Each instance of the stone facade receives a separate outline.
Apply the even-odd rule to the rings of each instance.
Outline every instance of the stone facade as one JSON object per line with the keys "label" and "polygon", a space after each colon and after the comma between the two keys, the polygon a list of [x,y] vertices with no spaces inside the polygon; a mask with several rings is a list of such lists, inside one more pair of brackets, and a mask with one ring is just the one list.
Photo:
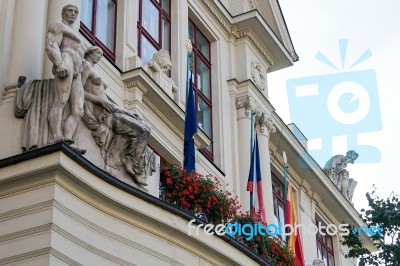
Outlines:
{"label": "stone facade", "polygon": [[[278,5],[275,1],[251,1],[205,0],[171,1],[171,16],[173,20],[171,30],[171,55],[161,50],[147,64],[143,64],[137,50],[138,34],[136,25],[138,0],[119,0],[117,7],[115,61],[102,57],[93,68],[104,86],[103,104],[114,110],[123,110],[151,128],[143,155],[143,172],[147,178],[145,186],[126,170],[127,166],[113,167],[100,138],[95,138],[101,123],[92,127],[80,118],[74,143],[87,152],[83,156],[66,143],[46,146],[45,150],[30,146],[23,153],[24,120],[14,116],[15,101],[18,96],[18,77],[25,76],[29,85],[31,80],[48,80],[54,77],[52,72],[53,64],[45,50],[48,27],[55,21],[59,21],[62,7],[71,3],[80,8],[82,0],[52,0],[47,1],[25,0],[5,0],[0,3],[0,37],[4,40],[0,45],[0,237],[0,251],[0,264],[41,265],[258,265],[257,259],[220,238],[205,236],[187,236],[186,231],[190,218],[165,207],[159,199],[159,157],[175,162],[182,162],[186,90],[186,45],[189,17],[203,32],[210,41],[212,84],[212,141],[201,129],[195,137],[196,150],[207,148],[213,141],[213,162],[201,152],[196,151],[196,168],[199,173],[216,175],[241,202],[243,211],[248,210],[250,203],[246,186],[250,160],[250,140],[252,132],[258,134],[267,221],[275,221],[271,173],[283,180],[283,151],[287,153],[288,176],[294,191],[299,222],[305,225],[318,221],[337,224],[344,220],[359,225],[363,224],[350,202],[345,198],[320,167],[315,167],[302,146],[294,137],[268,100],[267,73],[290,66],[298,59],[295,52]],[[312,264],[318,256],[315,236],[302,232],[306,264]],[[341,246],[338,234],[334,239],[335,265],[355,265],[356,261],[344,258],[346,250]],[[75,23],[73,29],[84,50],[94,45],[79,30],[79,23]],[[305,168],[298,165],[299,157],[310,167]],[[114,136],[123,130],[114,130]],[[373,245],[365,240],[368,247]]]}

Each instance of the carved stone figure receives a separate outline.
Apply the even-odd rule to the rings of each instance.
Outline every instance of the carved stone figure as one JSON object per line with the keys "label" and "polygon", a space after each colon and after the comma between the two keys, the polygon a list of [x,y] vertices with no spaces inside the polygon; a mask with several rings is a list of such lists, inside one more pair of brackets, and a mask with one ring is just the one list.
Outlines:
{"label": "carved stone figure", "polygon": [[349,172],[347,171],[343,171],[341,175],[341,184],[339,188],[343,195],[348,199],[349,199],[348,195],[349,179]]}
{"label": "carved stone figure", "polygon": [[312,263],[312,266],[325,266],[325,262],[322,260],[318,259],[314,259]]}
{"label": "carved stone figure", "polygon": [[156,172],[158,167],[157,162],[157,157],[153,150],[148,147],[146,147],[144,157],[144,161],[143,168],[144,176],[149,177],[147,176],[152,176],[153,173]]}
{"label": "carved stone figure", "polygon": [[334,156],[325,164],[324,171],[328,170],[333,169],[335,173],[339,173],[344,170],[347,166],[348,162],[353,164],[356,159],[358,158],[358,154],[355,151],[351,150],[346,153],[346,156],[342,155],[336,155]]}
{"label": "carved stone figure", "polygon": [[355,151],[351,150],[347,152],[346,156],[342,155],[336,155],[331,158],[325,165],[323,170],[347,199],[351,202],[355,187],[357,183],[353,178],[349,178],[349,172],[345,169],[348,163],[352,163],[358,158],[358,154]]}
{"label": "carved stone figure", "polygon": [[266,75],[265,71],[260,62],[256,61],[252,61],[251,64],[251,73],[252,79],[254,83],[260,90],[264,90],[265,88],[265,75]]}
{"label": "carved stone figure", "polygon": [[153,69],[153,71],[160,71],[165,73],[166,72],[172,69],[172,64],[170,59],[170,55],[168,51],[166,50],[162,50],[162,49],[155,53],[154,53],[152,58],[147,64],[149,68]]}
{"label": "carved stone figure", "polygon": [[73,25],[79,12],[77,7],[73,5],[65,5],[62,10],[62,22],[54,22],[49,25],[46,43],[46,51],[49,58],[53,64],[53,69],[54,79],[29,81],[19,89],[16,97],[15,116],[25,119],[22,146],[23,151],[27,151],[58,142],[65,142],[70,145],[79,152],[83,154],[85,151],[74,144],[77,127],[83,112],[84,93],[81,81],[82,62],[84,53],[84,49],[80,40],[77,34],[73,29]]}
{"label": "carved stone figure", "polygon": [[[53,74],[55,75],[53,87],[56,93],[52,103],[50,105],[48,118],[49,126],[49,143],[64,142],[74,143],[74,137],[79,121],[83,114],[83,89],[81,81],[82,62],[84,53],[84,49],[78,36],[73,30],[73,25],[79,13],[77,6],[67,5],[62,10],[62,22],[54,22],[49,25],[46,43],[46,51],[49,58],[53,64]],[[69,105],[69,113],[63,122],[62,116],[64,107],[68,103]]]}
{"label": "carved stone figure", "polygon": [[107,86],[94,68],[95,64],[99,61],[103,54],[102,50],[98,47],[94,46],[87,49],[85,52],[82,75],[82,82],[84,89],[84,96],[85,100],[83,120],[86,126],[92,130],[92,135],[100,148],[106,167],[111,167],[119,170],[123,166],[127,173],[134,178],[135,182],[141,185],[147,185],[143,170],[145,151],[150,133],[150,127],[135,113],[126,109],[121,108],[109,101],[105,93]]}
{"label": "carved stone figure", "polygon": [[349,179],[348,190],[348,198],[351,203],[352,201],[352,200],[355,188],[357,184],[357,181],[352,178]]}

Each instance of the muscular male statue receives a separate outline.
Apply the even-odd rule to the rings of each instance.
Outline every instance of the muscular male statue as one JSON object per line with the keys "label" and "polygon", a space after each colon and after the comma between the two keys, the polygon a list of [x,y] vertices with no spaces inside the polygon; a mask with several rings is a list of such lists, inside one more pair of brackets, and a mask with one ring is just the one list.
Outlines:
{"label": "muscular male statue", "polygon": [[[74,137],[77,129],[78,123],[83,114],[84,92],[81,79],[82,63],[84,55],[84,48],[78,36],[73,29],[73,25],[79,12],[78,8],[73,5],[65,5],[62,10],[62,22],[54,22],[49,25],[46,43],[46,52],[53,65],[52,71],[55,77],[53,88],[55,92],[55,96],[52,103],[50,103],[50,108],[48,116],[49,130],[49,144],[60,142],[66,142],[79,152],[84,153],[85,151],[72,144],[75,142]],[[63,122],[63,111],[67,103],[69,104],[69,114]]]}

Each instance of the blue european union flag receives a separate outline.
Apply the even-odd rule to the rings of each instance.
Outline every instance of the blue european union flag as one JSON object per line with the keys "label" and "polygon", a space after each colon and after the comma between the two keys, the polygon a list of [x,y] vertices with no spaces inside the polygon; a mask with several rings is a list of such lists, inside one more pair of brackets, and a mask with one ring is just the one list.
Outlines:
{"label": "blue european union flag", "polygon": [[197,119],[196,114],[194,94],[192,80],[192,76],[190,72],[189,78],[187,94],[186,107],[185,128],[184,133],[184,159],[183,168],[189,171],[195,171],[195,153],[194,134],[197,133]]}

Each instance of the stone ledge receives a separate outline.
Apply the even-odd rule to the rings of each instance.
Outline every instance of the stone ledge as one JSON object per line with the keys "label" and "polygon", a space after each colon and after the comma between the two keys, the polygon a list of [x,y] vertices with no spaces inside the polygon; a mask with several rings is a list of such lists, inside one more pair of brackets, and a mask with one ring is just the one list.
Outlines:
{"label": "stone ledge", "polygon": [[[146,202],[165,211],[174,215],[178,216],[176,222],[183,218],[178,224],[185,224],[190,220],[195,219],[197,224],[204,224],[203,221],[188,213],[163,201],[125,183],[112,176],[94,165],[63,142],[1,160],[0,161],[0,172],[6,173],[10,175],[10,172],[4,168],[36,159],[43,159],[44,156],[52,156],[53,159],[60,161],[58,166],[59,172],[64,174],[57,174],[56,183],[60,185],[64,182],[59,177],[66,174],[72,178],[67,178],[65,184],[71,182],[88,192],[97,194],[101,193],[99,200],[106,200],[123,208],[129,211],[133,211],[143,216],[144,219],[153,219],[155,223],[159,223],[164,227],[171,227],[168,231],[178,230],[172,234],[180,240],[176,244],[180,241],[185,238],[196,246],[202,246],[206,250],[213,251],[210,256],[215,257],[219,257],[224,260],[239,263],[246,263],[270,266],[270,264],[262,258],[248,249],[236,240],[226,235],[221,237],[217,236],[211,237],[204,235],[200,235],[200,237],[190,237],[185,234],[186,228],[177,228],[177,224],[173,223],[166,217],[152,217],[157,210],[152,207],[143,209],[141,207],[145,206]],[[96,182],[96,177],[113,186],[104,189],[104,191],[99,191],[100,185],[104,187],[104,182]],[[18,178],[20,183],[22,179],[20,177],[25,170],[14,171],[14,177]],[[12,175],[4,179],[0,183],[10,182],[14,179]],[[217,245],[220,240],[228,243],[228,246]],[[93,175],[76,175],[84,173],[85,170]],[[50,164],[48,168],[54,170],[54,164]],[[29,169],[30,173],[34,174],[36,169]],[[129,194],[120,194],[119,189]],[[76,168],[76,163],[84,169]],[[137,202],[133,206],[128,204]],[[30,165],[31,168],[35,168],[35,165]],[[240,251],[242,255],[236,253]]]}

